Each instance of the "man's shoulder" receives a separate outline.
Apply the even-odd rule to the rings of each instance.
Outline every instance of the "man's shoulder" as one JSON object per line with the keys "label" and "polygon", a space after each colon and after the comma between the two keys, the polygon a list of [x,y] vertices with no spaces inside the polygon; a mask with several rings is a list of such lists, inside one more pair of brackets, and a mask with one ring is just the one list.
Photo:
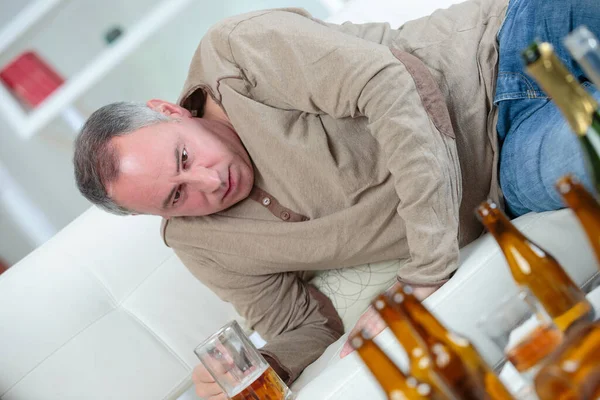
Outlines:
{"label": "man's shoulder", "polygon": [[177,245],[185,242],[185,237],[195,237],[200,230],[203,223],[203,217],[174,217],[172,218],[163,218],[160,229],[160,233],[164,243],[169,247],[173,248],[178,247]]}
{"label": "man's shoulder", "polygon": [[[225,78],[238,77],[242,75],[234,57],[233,50],[237,41],[238,46],[243,52],[247,44],[252,44],[260,48],[268,40],[272,30],[283,30],[288,29],[283,17],[292,15],[308,19],[313,19],[309,12],[299,8],[280,8],[255,11],[226,18],[212,25],[202,37],[190,64],[188,74],[178,101],[180,105],[185,103],[196,90],[202,86],[210,88],[216,99],[221,102],[221,95],[218,82]],[[239,79],[238,84],[243,81]]]}
{"label": "man's shoulder", "polygon": [[257,19],[270,18],[277,19],[281,13],[291,13],[300,15],[304,17],[312,19],[311,14],[302,8],[275,8],[273,9],[266,9],[258,11],[254,11],[229,17],[221,20],[210,27],[204,37],[207,38],[215,38],[223,35],[227,36],[237,28],[241,24],[245,22]]}

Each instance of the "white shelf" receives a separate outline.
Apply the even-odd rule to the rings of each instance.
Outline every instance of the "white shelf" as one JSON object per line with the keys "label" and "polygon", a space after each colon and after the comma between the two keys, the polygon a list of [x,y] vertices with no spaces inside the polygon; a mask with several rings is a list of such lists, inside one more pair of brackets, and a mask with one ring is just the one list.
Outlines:
{"label": "white shelf", "polygon": [[11,176],[0,162],[0,202],[10,211],[9,215],[13,216],[14,223],[18,226],[27,237],[31,245],[36,247],[41,245],[53,236],[57,231],[44,214],[28,197],[20,185]]}
{"label": "white shelf", "polygon": [[[136,24],[112,45],[103,51],[75,76],[70,78],[40,105],[30,113],[26,113],[18,102],[4,86],[0,84],[0,111],[16,133],[25,139],[33,137],[51,121],[65,112],[74,101],[97,83],[150,36],[168,22],[188,5],[193,0],[163,0],[149,12]],[[64,0],[35,0],[16,16],[13,21],[0,32],[0,53],[6,49],[36,24],[49,12]],[[344,0],[320,0],[330,14],[334,14],[343,8]]]}
{"label": "white shelf", "polygon": [[29,3],[17,16],[0,31],[0,53],[2,53],[20,37],[24,34],[49,12],[64,0],[34,0]]}
{"label": "white shelf", "polygon": [[[52,120],[58,116],[80,96],[101,80],[108,73],[150,36],[168,22],[193,0],[163,0],[148,13],[113,45],[103,51],[75,76],[70,78],[58,89],[33,111],[27,115],[16,100],[4,86],[0,84],[0,111],[14,130],[25,139],[34,136]],[[37,0],[14,19],[30,25],[19,26],[12,24],[0,33],[0,38],[5,38],[5,42],[0,42],[0,45],[8,46],[40,19],[61,0]],[[44,6],[44,12],[32,13],[30,9],[35,5]]]}

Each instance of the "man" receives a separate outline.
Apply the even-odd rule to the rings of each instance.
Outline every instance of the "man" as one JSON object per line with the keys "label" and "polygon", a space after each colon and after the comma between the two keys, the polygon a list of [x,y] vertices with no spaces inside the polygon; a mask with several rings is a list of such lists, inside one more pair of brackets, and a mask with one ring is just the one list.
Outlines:
{"label": "man", "polygon": [[[570,171],[585,180],[578,143],[550,101],[523,71],[518,53],[536,37],[556,43],[559,55],[581,79],[585,78],[560,46],[560,40],[573,25],[586,24],[598,33],[600,5],[594,0],[472,0],[392,30],[387,24],[326,24],[297,9],[260,11],[228,19],[209,29],[194,56],[179,104],[153,99],[146,106],[127,103],[108,105],[91,116],[77,140],[74,159],[78,186],[87,199],[117,214],[144,213],[164,216],[163,237],[194,275],[235,308],[269,342],[261,352],[288,384],[344,332],[330,300],[307,283],[315,271],[399,258],[408,260],[398,272],[398,282],[413,284],[422,299],[448,280],[457,267],[458,248],[483,233],[472,212],[476,205],[488,197],[502,203],[501,186],[508,211],[515,216],[528,212],[561,208],[560,198],[551,190],[557,177]],[[226,398],[200,367],[194,375],[199,395],[213,399]],[[363,325],[373,317],[368,312],[357,325]]]}

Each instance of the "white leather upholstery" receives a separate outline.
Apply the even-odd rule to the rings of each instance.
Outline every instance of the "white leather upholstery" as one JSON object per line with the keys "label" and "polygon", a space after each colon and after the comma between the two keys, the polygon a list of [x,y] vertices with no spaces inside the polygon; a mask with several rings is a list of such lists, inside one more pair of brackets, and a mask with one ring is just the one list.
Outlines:
{"label": "white leather upholstery", "polygon": [[190,384],[189,371],[198,362],[192,350],[203,339],[236,316],[232,306],[221,301],[191,275],[162,241],[159,234],[160,219],[153,217],[116,217],[91,208],[52,239],[0,277],[0,396],[3,400],[72,399],[153,399],[174,398]]}

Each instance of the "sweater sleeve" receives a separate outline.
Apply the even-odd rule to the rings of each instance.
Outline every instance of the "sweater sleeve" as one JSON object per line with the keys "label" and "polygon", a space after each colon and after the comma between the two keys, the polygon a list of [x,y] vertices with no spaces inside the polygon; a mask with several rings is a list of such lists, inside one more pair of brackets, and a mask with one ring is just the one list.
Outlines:
{"label": "sweater sleeve", "polygon": [[442,97],[432,95],[432,90],[440,91],[425,67],[426,74],[415,74],[415,66],[423,63],[409,54],[402,60],[388,47],[347,34],[298,13],[277,10],[241,21],[227,32],[227,48],[220,49],[246,78],[249,95],[256,100],[276,108],[300,110],[308,113],[327,114],[335,118],[363,116],[367,118],[370,131],[382,148],[400,200],[397,212],[405,223],[410,259],[398,273],[399,280],[417,285],[440,285],[458,266],[458,216],[461,197],[460,168],[458,162],[454,137],[447,108]]}
{"label": "sweater sleeve", "polygon": [[175,249],[176,253],[192,274],[222,299],[232,304],[236,310],[246,321],[246,327],[257,331],[268,343],[259,351],[287,384],[291,384],[309,364],[316,360],[326,349],[343,334],[343,324],[330,300],[313,286],[304,281],[294,273],[283,273],[253,276],[237,274],[225,269],[198,253],[198,249]]}

